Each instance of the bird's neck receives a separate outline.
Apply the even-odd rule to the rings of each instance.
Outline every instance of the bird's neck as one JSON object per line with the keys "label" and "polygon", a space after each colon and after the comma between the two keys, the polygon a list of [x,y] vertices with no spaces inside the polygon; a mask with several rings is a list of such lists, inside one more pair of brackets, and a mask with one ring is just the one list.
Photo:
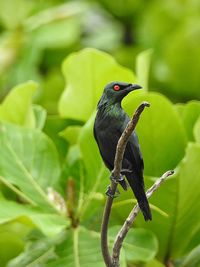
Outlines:
{"label": "bird's neck", "polygon": [[121,117],[125,113],[121,106],[121,102],[117,102],[113,103],[109,98],[109,100],[103,99],[105,101],[101,101],[100,99],[98,106],[98,115],[102,118],[115,118],[113,117],[119,118],[119,116]]}
{"label": "bird's neck", "polygon": [[121,109],[121,101],[116,102],[114,99],[110,98],[109,98],[104,94],[103,94],[97,106],[98,110],[105,110],[109,109],[108,110],[112,108]]}

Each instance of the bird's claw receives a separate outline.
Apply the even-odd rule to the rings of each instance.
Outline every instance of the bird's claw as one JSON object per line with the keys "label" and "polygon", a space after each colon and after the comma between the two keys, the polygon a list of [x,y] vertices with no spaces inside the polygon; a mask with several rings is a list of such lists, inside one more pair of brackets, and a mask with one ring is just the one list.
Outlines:
{"label": "bird's claw", "polygon": [[116,194],[113,194],[113,193],[110,186],[109,185],[105,193],[106,195],[114,199],[114,198],[119,197],[120,193],[118,189],[116,189]]}
{"label": "bird's claw", "polygon": [[115,183],[118,184],[118,179],[116,179],[113,174],[113,172],[110,177],[110,180]]}
{"label": "bird's claw", "polygon": [[132,173],[132,170],[130,169],[122,169],[120,175],[120,176],[117,180],[114,176],[113,173],[111,173],[110,180],[115,183],[120,183],[118,182],[124,181],[124,175],[126,175],[128,173]]}

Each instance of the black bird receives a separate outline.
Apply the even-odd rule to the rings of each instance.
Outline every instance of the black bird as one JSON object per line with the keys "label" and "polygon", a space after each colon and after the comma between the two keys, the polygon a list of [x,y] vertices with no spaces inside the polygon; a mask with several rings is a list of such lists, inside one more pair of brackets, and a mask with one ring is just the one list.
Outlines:
{"label": "black bird", "polygon": [[[98,109],[94,125],[94,136],[99,147],[100,153],[107,168],[111,171],[114,167],[114,161],[116,149],[117,144],[120,137],[130,119],[121,106],[121,102],[124,97],[130,92],[137,89],[142,88],[139,85],[121,82],[110,82],[105,88],[102,96],[98,104],[97,109]],[[138,202],[140,208],[146,221],[152,219],[151,213],[148,201],[145,194],[144,185],[143,174],[144,164],[135,130],[131,135],[128,142],[126,147],[122,164],[122,174],[125,175],[132,190]],[[125,180],[121,180],[120,183],[124,190],[127,190],[127,185]]]}

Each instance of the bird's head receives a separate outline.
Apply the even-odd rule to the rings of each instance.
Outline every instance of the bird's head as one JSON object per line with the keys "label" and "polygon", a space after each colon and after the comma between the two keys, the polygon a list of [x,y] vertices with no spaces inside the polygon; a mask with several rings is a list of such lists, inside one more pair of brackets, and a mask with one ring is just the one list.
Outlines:
{"label": "bird's head", "polygon": [[122,99],[129,93],[134,90],[136,90],[142,88],[140,85],[123,82],[121,82],[115,81],[117,82],[112,82],[106,85],[106,86],[104,89],[103,95],[102,96],[99,102],[98,106],[99,106],[106,103],[114,104],[117,103],[121,103]]}

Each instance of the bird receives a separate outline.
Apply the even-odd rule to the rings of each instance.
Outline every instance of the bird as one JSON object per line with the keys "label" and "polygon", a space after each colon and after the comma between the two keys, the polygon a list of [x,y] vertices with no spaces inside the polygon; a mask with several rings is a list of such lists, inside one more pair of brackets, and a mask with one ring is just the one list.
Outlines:
{"label": "bird", "polygon": [[[97,111],[94,123],[93,131],[94,137],[98,146],[101,156],[107,168],[112,171],[114,167],[114,162],[116,150],[119,138],[120,138],[130,119],[129,117],[122,107],[121,103],[124,97],[133,91],[142,88],[140,85],[124,82],[114,81],[116,82],[111,82],[106,85],[97,106]],[[152,220],[151,210],[145,193],[143,173],[144,168],[144,164],[137,135],[135,131],[133,131],[128,141],[126,146],[122,163],[121,177],[125,176],[138,202],[138,204],[143,214],[145,221]],[[120,179],[119,183],[125,191],[129,188],[125,179]]]}

